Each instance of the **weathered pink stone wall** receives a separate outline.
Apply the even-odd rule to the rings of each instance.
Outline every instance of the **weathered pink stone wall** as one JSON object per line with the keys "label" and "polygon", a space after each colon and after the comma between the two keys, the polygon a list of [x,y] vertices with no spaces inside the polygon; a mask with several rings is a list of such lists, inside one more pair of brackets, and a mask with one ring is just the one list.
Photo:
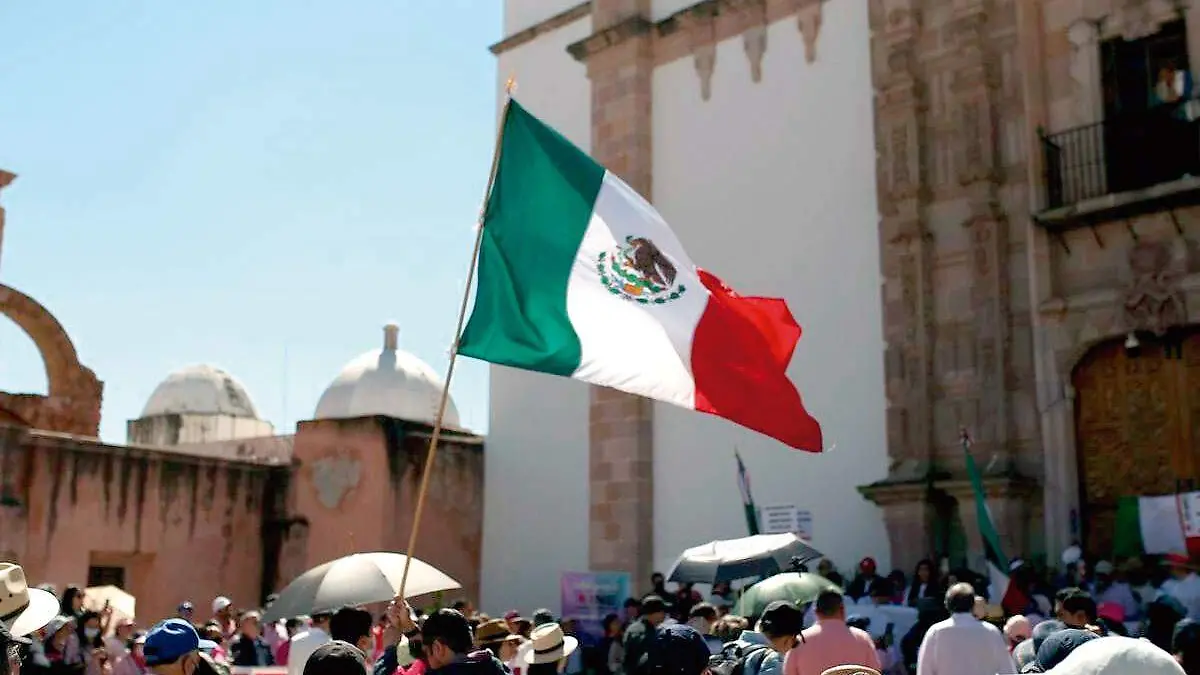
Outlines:
{"label": "weathered pink stone wall", "polygon": [[261,603],[263,556],[261,541],[262,500],[273,472],[272,468],[237,462],[201,459],[169,451],[106,445],[100,442],[24,430],[10,430],[1,436],[4,487],[13,491],[20,505],[0,510],[0,529],[6,532],[7,554],[24,566],[32,580],[63,586],[86,583],[89,566],[125,567],[126,590],[138,598],[138,617],[145,623],[173,614],[177,603],[188,598],[203,608],[217,595],[229,595],[238,606],[251,607]]}
{"label": "weathered pink stone wall", "polygon": [[[303,569],[357,551],[407,551],[421,474],[428,446],[428,427],[380,417],[345,420],[323,420],[300,422],[295,439],[295,474],[291,504],[295,516],[308,523],[306,542]],[[481,438],[444,437],[436,461],[414,556],[448,573],[463,585],[462,595],[478,598],[482,531],[483,466]],[[294,560],[284,560],[283,567],[297,567]]]}

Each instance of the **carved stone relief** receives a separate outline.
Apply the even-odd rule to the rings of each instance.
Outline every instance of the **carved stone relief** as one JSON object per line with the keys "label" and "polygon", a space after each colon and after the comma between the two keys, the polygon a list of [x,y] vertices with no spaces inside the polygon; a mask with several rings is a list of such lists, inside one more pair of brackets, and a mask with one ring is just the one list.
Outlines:
{"label": "carved stone relief", "polygon": [[1163,336],[1169,328],[1186,323],[1186,314],[1183,294],[1177,283],[1186,272],[1186,249],[1176,252],[1162,242],[1136,244],[1129,253],[1130,284],[1123,298],[1124,319],[1127,331],[1141,330]]}
{"label": "carved stone relief", "polygon": [[989,175],[987,150],[984,144],[984,136],[990,132],[983,123],[983,103],[975,99],[969,99],[962,102],[959,108],[958,130],[961,153],[959,163],[959,180],[963,185],[986,179]]}
{"label": "carved stone relief", "polygon": [[1117,4],[1113,17],[1120,35],[1127,40],[1135,40],[1150,36],[1157,32],[1162,22],[1160,18],[1155,16],[1150,0],[1120,0]]}
{"label": "carved stone relief", "polygon": [[344,456],[328,456],[320,459],[313,463],[312,478],[319,502],[328,509],[336,509],[350,490],[358,486],[361,478],[361,463],[356,459]]}

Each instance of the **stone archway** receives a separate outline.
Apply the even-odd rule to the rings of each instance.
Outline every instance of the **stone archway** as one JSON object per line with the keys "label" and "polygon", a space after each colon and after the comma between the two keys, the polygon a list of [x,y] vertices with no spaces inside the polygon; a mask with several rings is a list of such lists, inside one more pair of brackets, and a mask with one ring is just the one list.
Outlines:
{"label": "stone archway", "polygon": [[1178,348],[1168,350],[1165,343],[1145,337],[1136,356],[1126,351],[1123,338],[1113,338],[1095,345],[1079,360],[1072,374],[1075,396],[1075,429],[1080,497],[1080,517],[1082,541],[1089,554],[1106,558],[1111,556],[1117,502],[1120,497],[1174,493],[1189,486],[1200,489],[1200,327],[1173,334],[1171,342]]}
{"label": "stone archway", "polygon": [[44,307],[28,296],[10,287],[0,284],[0,313],[8,317],[32,339],[42,356],[47,376],[47,396],[12,394],[0,394],[0,406],[11,416],[25,421],[29,426],[39,429],[97,437],[99,429],[102,385],[91,370],[80,364],[74,345],[57,319]]}

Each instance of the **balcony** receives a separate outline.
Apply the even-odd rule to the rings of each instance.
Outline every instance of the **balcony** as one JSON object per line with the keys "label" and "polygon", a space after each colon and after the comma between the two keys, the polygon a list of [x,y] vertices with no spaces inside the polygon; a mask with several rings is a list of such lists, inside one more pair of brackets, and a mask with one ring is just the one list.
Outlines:
{"label": "balcony", "polygon": [[1200,100],[1192,99],[1156,107],[1143,113],[1115,118],[1098,123],[1041,136],[1045,173],[1044,205],[1035,218],[1042,225],[1055,231],[1200,203]]}

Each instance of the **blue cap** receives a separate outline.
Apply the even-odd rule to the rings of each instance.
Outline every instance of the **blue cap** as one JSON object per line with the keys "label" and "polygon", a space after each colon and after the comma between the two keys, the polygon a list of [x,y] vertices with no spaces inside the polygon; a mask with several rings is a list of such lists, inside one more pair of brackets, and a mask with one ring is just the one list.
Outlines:
{"label": "blue cap", "polygon": [[1064,629],[1051,634],[1042,643],[1038,648],[1036,661],[1045,671],[1049,671],[1060,663],[1075,649],[1086,642],[1098,638],[1098,635],[1088,630],[1076,629]]}
{"label": "blue cap", "polygon": [[161,621],[153,626],[147,634],[143,648],[143,652],[147,667],[171,663],[188,654],[203,649],[214,649],[217,645],[213,641],[201,640],[196,630],[192,624],[182,619],[175,618]]}

